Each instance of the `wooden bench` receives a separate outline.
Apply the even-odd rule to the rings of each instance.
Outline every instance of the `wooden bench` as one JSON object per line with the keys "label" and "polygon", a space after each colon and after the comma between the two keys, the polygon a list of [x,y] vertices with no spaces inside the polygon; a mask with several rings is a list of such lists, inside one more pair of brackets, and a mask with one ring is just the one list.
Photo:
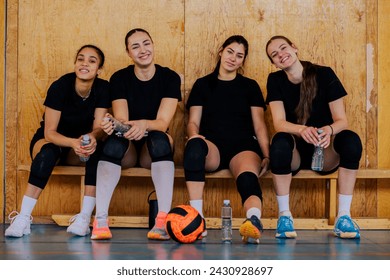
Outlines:
{"label": "wooden bench", "polygon": [[[337,191],[337,184],[338,172],[322,176],[310,170],[302,170],[292,178],[293,180],[326,179],[327,194],[325,198],[326,212],[327,219],[294,219],[295,229],[332,229],[334,224],[336,215]],[[109,216],[110,227],[148,227],[148,217],[140,216]],[[84,173],[85,171],[84,167],[68,166],[56,166],[53,171],[52,175],[81,176],[81,186],[80,190],[81,202],[84,195]],[[359,169],[357,175],[357,179],[386,179],[390,178],[390,170],[386,169]],[[378,219],[355,219],[362,228],[378,229],[390,228],[390,219]],[[142,168],[129,168],[122,170],[121,174],[125,177],[151,177],[150,170]],[[205,179],[226,179],[233,178],[229,170],[222,170],[217,172],[207,174]],[[56,214],[51,217],[59,226],[68,226],[71,215]],[[263,224],[265,229],[276,228],[277,217],[276,218],[262,219]],[[220,218],[206,218],[206,223],[209,228],[216,228],[220,227]],[[184,169],[178,166],[175,170],[175,178],[184,178]],[[238,228],[243,221],[243,218],[233,218],[233,228]],[[30,165],[19,165],[17,171],[30,171]],[[272,175],[269,172],[260,179],[272,179]]]}

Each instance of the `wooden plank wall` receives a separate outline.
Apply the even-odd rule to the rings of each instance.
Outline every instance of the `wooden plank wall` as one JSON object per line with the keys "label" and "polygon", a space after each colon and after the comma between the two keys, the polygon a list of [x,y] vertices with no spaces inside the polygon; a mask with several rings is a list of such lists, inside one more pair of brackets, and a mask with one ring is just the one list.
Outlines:
{"label": "wooden plank wall", "polygon": [[[4,106],[0,106],[0,156],[0,168],[1,172],[0,173],[0,222],[4,222],[4,159],[4,116]],[[5,56],[3,55],[5,52],[5,26],[6,12],[5,1],[3,0],[0,3],[0,25],[1,35],[0,41],[3,42],[0,47],[0,53],[2,54],[0,57],[0,89],[1,87],[0,94],[0,99],[4,101],[4,88],[5,84],[4,73]]]}
{"label": "wooden plank wall", "polygon": [[[46,91],[50,84],[61,75],[72,70],[75,53],[81,45],[91,43],[101,46],[107,57],[104,73],[100,76],[108,79],[112,73],[130,62],[125,52],[124,37],[128,30],[139,26],[150,31],[156,46],[156,62],[173,69],[181,75],[183,84],[182,93],[185,101],[195,80],[211,71],[215,66],[218,48],[229,35],[242,34],[249,40],[250,48],[245,67],[245,75],[257,80],[265,97],[266,93],[266,80],[268,73],[275,70],[266,56],[264,48],[267,41],[272,35],[281,34],[291,38],[298,45],[300,58],[331,66],[336,72],[349,93],[346,99],[346,108],[351,127],[361,136],[364,146],[362,167],[389,166],[386,156],[380,157],[378,151],[388,150],[388,131],[385,126],[383,114],[379,114],[382,102],[390,102],[384,90],[389,83],[388,72],[382,72],[386,65],[378,63],[378,50],[382,45],[389,47],[389,36],[378,37],[378,26],[387,32],[388,20],[389,4],[384,0],[320,0],[316,1],[296,0],[258,0],[254,1],[236,0],[166,0],[153,1],[119,0],[113,2],[102,0],[80,1],[8,0],[7,45],[6,146],[6,213],[19,208],[26,185],[28,173],[15,171],[17,165],[31,163],[28,152],[29,142],[41,119]],[[79,178],[52,178],[33,212],[33,216],[48,216],[54,213],[77,213],[79,205]],[[147,215],[147,196],[153,188],[151,179],[122,178],[115,193],[109,212],[114,215]],[[293,183],[292,196],[292,210],[296,217],[325,218],[325,184],[322,180],[306,182]],[[374,180],[358,180],[353,204],[352,215],[358,217],[390,217],[389,207],[380,196],[385,195],[384,188]],[[210,217],[219,216],[220,202],[227,197],[233,200],[234,216],[242,216],[241,203],[232,180],[208,180],[205,196],[205,214]],[[171,129],[176,140],[175,162],[181,165],[184,142],[185,111],[181,103]],[[277,217],[277,205],[270,180],[262,182],[264,195],[264,217]],[[175,181],[174,205],[188,202],[183,178]],[[267,116],[271,134],[273,130],[269,110]]]}
{"label": "wooden plank wall", "polygon": [[[383,0],[378,3],[379,18],[378,19],[379,26],[378,27],[378,70],[378,104],[380,104],[378,111],[378,133],[379,137],[378,142],[378,165],[383,168],[390,168],[390,144],[389,129],[390,109],[390,100],[389,96],[390,88],[390,71],[389,67],[390,63],[390,55],[388,51],[390,47],[390,27],[390,1]],[[389,180],[378,180],[378,215],[384,217],[390,217],[390,197]]]}

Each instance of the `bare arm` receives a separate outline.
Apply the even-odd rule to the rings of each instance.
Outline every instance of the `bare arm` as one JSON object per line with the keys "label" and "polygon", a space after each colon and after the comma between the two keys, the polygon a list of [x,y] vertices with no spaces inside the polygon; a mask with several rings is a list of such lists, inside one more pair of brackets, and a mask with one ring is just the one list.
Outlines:
{"label": "bare arm", "polygon": [[302,139],[308,143],[314,144],[318,144],[318,137],[317,128],[305,126],[305,125],[291,123],[286,120],[286,116],[284,106],[282,101],[273,101],[269,103],[271,110],[273,121],[274,127],[277,132],[284,132],[292,134],[302,138]]}
{"label": "bare arm", "polygon": [[332,115],[333,123],[329,125],[322,127],[323,133],[318,136],[322,138],[319,142],[319,144],[326,148],[330,145],[331,141],[330,140],[331,135],[334,135],[347,128],[348,128],[348,123],[346,114],[344,106],[343,98],[340,98],[336,100],[329,103],[329,107]]}
{"label": "bare arm", "polygon": [[260,176],[261,176],[268,170],[269,160],[269,136],[267,127],[265,122],[264,113],[264,109],[260,107],[251,107],[251,111],[253,122],[255,133],[259,143],[263,156],[261,167]]}
{"label": "bare arm", "polygon": [[45,125],[44,130],[45,140],[56,145],[64,147],[69,147],[73,149],[77,155],[83,155],[83,150],[79,147],[81,146],[80,137],[79,139],[67,137],[57,132],[57,130],[61,115],[61,111],[58,111],[48,107],[45,107]]}
{"label": "bare arm", "polygon": [[189,112],[189,118],[187,126],[187,135],[189,139],[190,139],[195,136],[198,136],[199,134],[199,130],[202,113],[202,106],[191,106]]}
{"label": "bare arm", "polygon": [[168,128],[171,121],[175,114],[177,108],[178,100],[175,98],[163,98],[162,100],[155,120],[133,120],[126,122],[128,124],[132,126],[130,130],[124,135],[127,139],[133,140],[137,140],[141,139],[144,135],[146,131],[156,130],[165,132]]}

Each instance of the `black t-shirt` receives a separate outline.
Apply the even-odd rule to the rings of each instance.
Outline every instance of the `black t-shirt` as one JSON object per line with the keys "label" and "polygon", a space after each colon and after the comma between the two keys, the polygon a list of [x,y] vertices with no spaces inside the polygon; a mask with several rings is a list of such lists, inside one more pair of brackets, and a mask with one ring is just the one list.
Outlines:
{"label": "black t-shirt", "polygon": [[156,64],[156,72],[150,81],[142,81],[137,78],[134,72],[134,65],[131,65],[114,73],[110,80],[110,90],[111,100],[126,99],[128,104],[129,116],[129,120],[133,120],[146,119],[151,120],[156,119],[158,110],[162,99],[165,98],[174,98],[181,102],[180,78],[178,74],[172,70],[166,67],[162,67]]}
{"label": "black t-shirt", "polygon": [[253,138],[255,134],[251,112],[251,107],[261,107],[266,108],[263,96],[260,88],[257,82],[241,75],[237,75],[235,79],[230,81],[219,80],[212,76],[213,73],[199,79],[195,82],[188,99],[187,110],[192,106],[202,106],[202,114],[199,133],[212,141],[232,139],[233,140]]}
{"label": "black t-shirt", "polygon": [[[91,89],[90,96],[84,100],[75,92],[75,85],[76,75],[74,72],[66,74],[51,84],[48,90],[44,105],[47,107],[61,112],[60,120],[57,128],[57,132],[65,136],[75,138],[92,131],[94,118],[94,113],[96,108],[111,108],[111,103],[109,97],[109,85],[108,81],[98,78],[95,79]],[[43,137],[44,133],[44,121],[42,121],[37,133]]]}
{"label": "black t-shirt", "polygon": [[[347,93],[340,81],[332,69],[328,67],[316,65],[317,69],[317,83],[318,89],[316,97],[313,101],[311,114],[305,125],[316,127],[321,127],[333,123],[331,112],[329,107],[329,103],[347,95]],[[297,123],[297,118],[295,110],[299,103],[300,97],[300,84],[294,84],[289,81],[285,72],[281,70],[269,74],[267,84],[267,96],[266,100],[267,104],[273,101],[283,101],[287,121],[293,123]]]}

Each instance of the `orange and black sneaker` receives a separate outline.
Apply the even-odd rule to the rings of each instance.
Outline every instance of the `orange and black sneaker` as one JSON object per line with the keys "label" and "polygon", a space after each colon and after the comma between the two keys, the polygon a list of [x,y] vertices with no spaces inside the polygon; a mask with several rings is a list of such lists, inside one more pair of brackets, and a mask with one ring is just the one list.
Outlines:
{"label": "orange and black sneaker", "polygon": [[95,217],[94,223],[93,221],[93,226],[91,238],[93,240],[100,240],[111,239],[112,237],[111,231],[110,230],[108,226],[108,222],[107,220],[106,226],[100,227],[98,227],[98,221]]}
{"label": "orange and black sneaker", "polygon": [[256,216],[252,215],[251,218],[245,220],[243,224],[240,227],[239,231],[241,236],[242,236],[242,240],[244,243],[248,243],[259,244],[262,231],[263,231],[263,226],[260,220]]}
{"label": "orange and black sneaker", "polygon": [[147,234],[148,239],[157,240],[168,240],[171,238],[170,237],[165,229],[165,223],[167,215],[167,213],[163,212],[158,212],[157,216],[155,220],[155,224],[154,226]]}

